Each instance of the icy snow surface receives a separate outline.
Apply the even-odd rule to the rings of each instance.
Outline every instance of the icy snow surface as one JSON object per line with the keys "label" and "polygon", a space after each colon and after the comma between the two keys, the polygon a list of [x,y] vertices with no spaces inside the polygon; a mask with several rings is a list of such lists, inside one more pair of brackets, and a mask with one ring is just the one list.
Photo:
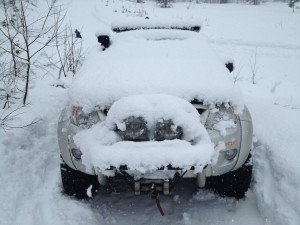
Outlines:
{"label": "icy snow surface", "polygon": [[[125,96],[141,94],[168,94],[183,98],[189,101],[196,99],[207,104],[211,104],[229,102],[240,112],[243,108],[243,103],[239,88],[230,80],[229,73],[222,61],[215,54],[207,43],[205,39],[201,34],[190,31],[158,30],[149,30],[145,31],[130,31],[112,36],[112,45],[104,51],[99,44],[94,46],[88,55],[86,60],[76,77],[70,91],[71,100],[73,104],[83,107],[86,111],[91,109],[98,104],[101,107],[108,107],[115,101]],[[181,39],[173,39],[179,36]]]}
{"label": "icy snow surface", "polygon": [[[100,170],[105,170],[111,166],[118,167],[125,164],[131,170],[136,170],[141,173],[150,172],[159,168],[170,164],[175,167],[190,169],[191,166],[195,166],[195,172],[201,172],[203,167],[208,164],[212,164],[216,162],[218,154],[210,140],[209,136],[205,128],[200,122],[200,115],[192,104],[182,99],[166,95],[159,94],[155,95],[138,95],[123,98],[117,101],[112,105],[104,122],[95,125],[90,129],[81,131],[73,137],[76,145],[80,148],[83,153],[82,160],[89,170],[94,167]],[[183,140],[137,142],[124,141],[120,142],[120,138],[114,131],[116,126],[120,129],[126,127],[124,120],[130,116],[143,117],[147,123],[148,130],[150,131],[149,136],[153,136],[155,126],[158,121],[167,120],[172,120],[175,126],[180,126],[183,130]]]}

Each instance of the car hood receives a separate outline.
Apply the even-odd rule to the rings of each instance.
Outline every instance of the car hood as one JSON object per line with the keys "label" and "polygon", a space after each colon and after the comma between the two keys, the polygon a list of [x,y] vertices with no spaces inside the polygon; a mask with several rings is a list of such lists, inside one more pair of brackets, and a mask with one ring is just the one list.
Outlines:
{"label": "car hood", "polygon": [[75,79],[70,89],[70,98],[73,105],[82,106],[86,111],[90,110],[97,105],[103,108],[111,107],[112,103],[123,97],[141,94],[166,94],[176,96],[189,101],[196,99],[207,104],[211,104],[230,103],[235,109],[240,111],[243,107],[243,103],[240,90],[231,80],[228,71],[222,62],[206,42],[205,38],[201,34],[188,31],[166,30],[141,30],[116,34],[111,37],[111,46],[104,51],[100,45],[94,46],[91,50],[79,72],[75,75]]}

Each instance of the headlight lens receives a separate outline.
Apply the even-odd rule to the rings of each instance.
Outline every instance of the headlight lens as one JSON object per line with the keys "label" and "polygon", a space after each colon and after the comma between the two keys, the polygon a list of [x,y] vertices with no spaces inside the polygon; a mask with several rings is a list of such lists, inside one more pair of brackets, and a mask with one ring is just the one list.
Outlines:
{"label": "headlight lens", "polygon": [[124,131],[120,130],[118,130],[119,135],[121,136],[123,140],[134,141],[146,141],[149,139],[148,135],[147,122],[142,117],[138,117],[130,116],[124,120],[125,125],[125,129]]}
{"label": "headlight lens", "polygon": [[235,123],[236,118],[236,114],[235,116],[233,109],[231,107],[227,108],[223,105],[219,107],[217,112],[210,112],[208,117],[205,123],[205,125],[206,129],[210,130],[214,130],[214,125],[223,120],[233,120]]}
{"label": "headlight lens", "polygon": [[78,160],[80,160],[82,155],[82,153],[79,149],[73,148],[72,150],[71,148],[72,155]]}
{"label": "headlight lens", "polygon": [[72,115],[71,119],[72,123],[78,126],[85,128],[89,128],[94,124],[100,121],[100,119],[97,111],[91,111],[93,112],[86,114],[88,113],[83,112],[82,107],[78,107],[74,106],[72,108]]}
{"label": "headlight lens", "polygon": [[183,131],[182,127],[178,126],[175,126],[172,120],[163,120],[156,123],[155,138],[157,141],[170,140],[177,139],[181,139],[183,132]]}
{"label": "headlight lens", "polygon": [[236,149],[230,149],[225,152],[225,156],[227,160],[231,160],[234,159],[238,152],[238,150]]}

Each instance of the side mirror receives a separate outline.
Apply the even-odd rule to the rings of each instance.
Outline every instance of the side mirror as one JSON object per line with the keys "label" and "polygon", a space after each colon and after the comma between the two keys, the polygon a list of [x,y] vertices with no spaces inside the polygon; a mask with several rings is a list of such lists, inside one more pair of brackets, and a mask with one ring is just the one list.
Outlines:
{"label": "side mirror", "polygon": [[234,70],[235,66],[234,68],[234,63],[232,62],[229,62],[225,63],[226,68],[228,69],[230,73]]}
{"label": "side mirror", "polygon": [[109,47],[111,43],[110,41],[110,37],[107,35],[98,35],[97,37],[98,43],[100,43],[105,49]]}

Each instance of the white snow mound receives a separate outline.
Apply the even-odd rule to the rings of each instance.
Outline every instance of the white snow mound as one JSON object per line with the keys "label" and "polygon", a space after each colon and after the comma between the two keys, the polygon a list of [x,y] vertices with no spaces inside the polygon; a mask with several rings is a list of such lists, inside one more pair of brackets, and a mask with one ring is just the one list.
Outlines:
{"label": "white snow mound", "polygon": [[175,126],[182,126],[184,133],[183,139],[187,141],[192,141],[197,142],[206,131],[206,130],[200,122],[200,115],[192,104],[185,100],[177,97],[167,95],[159,94],[154,95],[138,95],[126,97],[119,100],[114,103],[110,109],[107,116],[106,120],[106,124],[112,129],[114,129],[116,124],[121,131],[125,124],[124,120],[130,116],[143,117],[147,122],[147,126],[150,131],[152,131],[158,121],[167,120],[171,119]]}
{"label": "white snow mound", "polygon": [[96,106],[105,107],[109,107],[116,101],[123,97],[134,95],[147,94],[166,94],[179,97],[190,101],[196,99],[207,104],[231,103],[238,112],[242,110],[244,105],[239,88],[231,81],[228,71],[223,63],[206,42],[206,40],[198,33],[190,31],[166,30],[140,30],[136,31],[130,31],[118,34],[111,37],[111,46],[104,51],[100,45],[95,46],[90,52],[86,59],[84,64],[76,75],[74,82],[70,90],[71,103],[75,105],[82,106],[84,111],[92,110]]}
{"label": "white snow mound", "polygon": [[[82,159],[84,164],[90,169],[94,167],[99,170],[103,171],[113,166],[118,167],[125,164],[131,170],[135,170],[144,173],[153,171],[160,167],[171,164],[173,166],[188,169],[192,166],[196,167],[196,172],[200,172],[205,165],[215,163],[218,154],[213,145],[206,130],[200,121],[200,117],[196,109],[187,101],[174,96],[162,95],[141,95],[125,97],[114,103],[109,111],[106,120],[95,125],[91,128],[80,132],[74,136],[75,144],[80,147],[83,154]],[[125,126],[124,121],[129,116],[144,117],[151,134],[157,121],[171,119],[176,126],[181,126],[183,130],[183,140],[157,141],[134,142],[130,141],[122,141],[119,135],[114,131],[116,126],[122,128]]]}

